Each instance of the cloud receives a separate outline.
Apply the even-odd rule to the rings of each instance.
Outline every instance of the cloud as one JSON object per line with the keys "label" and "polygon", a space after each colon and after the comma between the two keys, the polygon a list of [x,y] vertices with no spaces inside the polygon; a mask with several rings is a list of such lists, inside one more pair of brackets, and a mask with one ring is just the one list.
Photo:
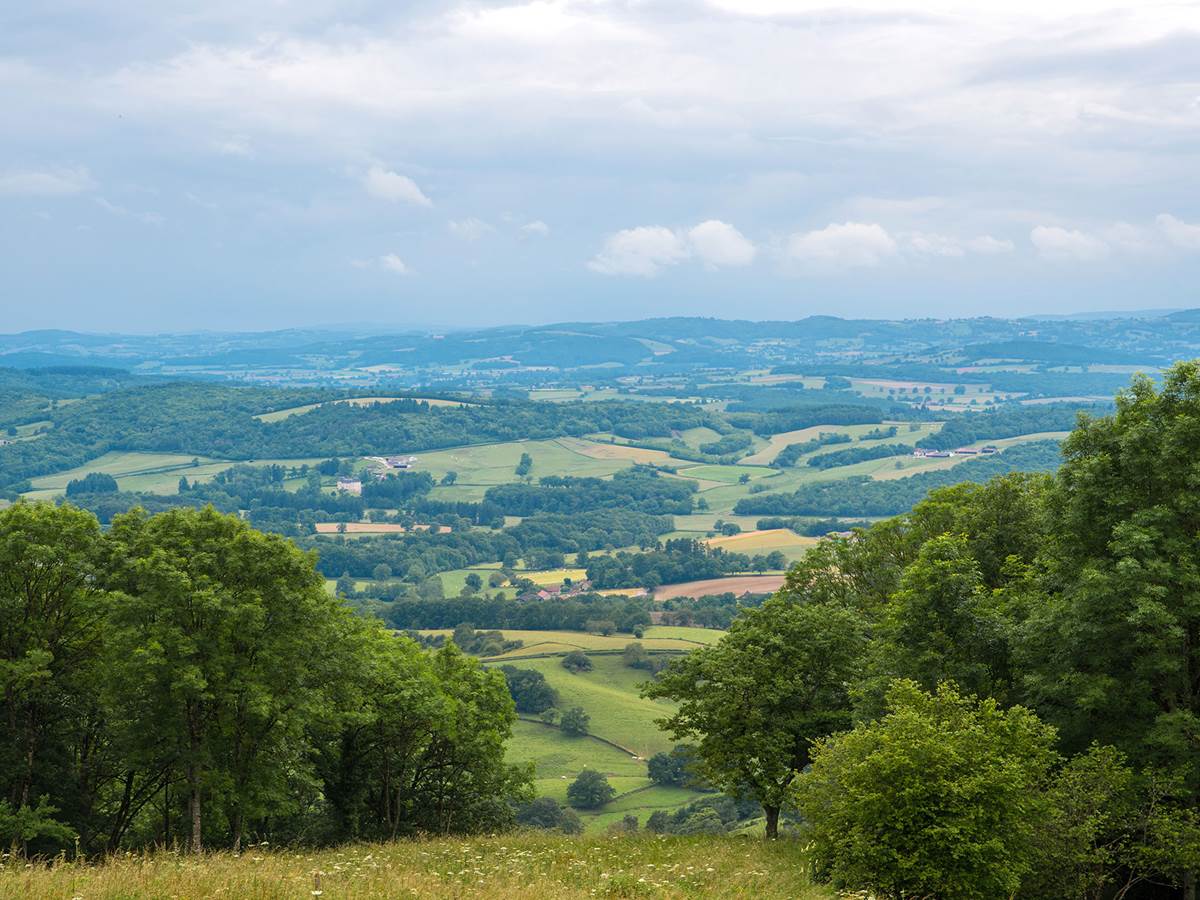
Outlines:
{"label": "cloud", "polygon": [[1102,259],[1109,255],[1109,245],[1101,239],[1078,230],[1072,230],[1056,226],[1048,226],[1038,225],[1031,230],[1030,240],[1043,258],[1054,261],[1069,261],[1088,262]]}
{"label": "cloud", "polygon": [[133,218],[146,224],[159,226],[165,223],[165,218],[156,212],[132,210],[109,201],[102,197],[96,197],[96,204],[106,211],[116,216],[126,218]]}
{"label": "cloud", "polygon": [[1009,239],[998,239],[990,235],[982,235],[968,240],[965,245],[968,250],[975,253],[986,255],[996,255],[1010,253],[1015,250],[1015,244]]}
{"label": "cloud", "polygon": [[375,166],[370,169],[362,179],[363,185],[369,194],[378,198],[394,202],[401,202],[424,207],[432,207],[432,202],[412,179],[404,175]]}
{"label": "cloud", "polygon": [[493,226],[475,217],[469,217],[465,219],[448,222],[448,228],[451,234],[460,239],[468,241],[477,241],[494,230]]}
{"label": "cloud", "polygon": [[692,252],[710,268],[746,266],[753,262],[757,253],[756,246],[730,224],[717,220],[707,220],[690,229],[687,236]]}
{"label": "cloud", "polygon": [[1191,250],[1200,250],[1200,225],[1192,224],[1181,220],[1170,214],[1161,214],[1156,217],[1155,223],[1170,243],[1179,248]]}
{"label": "cloud", "polygon": [[386,270],[401,275],[408,275],[412,274],[411,268],[397,255],[393,253],[389,253],[379,258],[379,265]]}
{"label": "cloud", "polygon": [[543,237],[548,236],[550,232],[549,226],[541,220],[533,220],[522,226],[519,230],[524,234],[531,235],[535,235]]}
{"label": "cloud", "polygon": [[18,170],[0,174],[0,194],[40,196],[69,196],[93,190],[96,185],[85,167],[42,170]]}
{"label": "cloud", "polygon": [[839,267],[874,267],[897,254],[897,243],[882,226],[872,223],[846,222],[831,224],[820,230],[793,234],[786,243],[786,255],[791,259],[809,263]]}
{"label": "cloud", "polygon": [[664,267],[677,264],[688,258],[689,252],[686,242],[674,230],[661,226],[642,226],[618,231],[607,238],[602,251],[588,263],[588,268],[596,272],[609,275],[631,275],[650,277],[657,275]]}
{"label": "cloud", "polygon": [[945,234],[922,232],[914,232],[903,235],[909,251],[926,256],[959,258],[969,253],[983,255],[995,255],[1012,252],[1015,248],[1014,244],[1008,240],[996,238],[990,235],[981,235],[973,238],[963,239]]}

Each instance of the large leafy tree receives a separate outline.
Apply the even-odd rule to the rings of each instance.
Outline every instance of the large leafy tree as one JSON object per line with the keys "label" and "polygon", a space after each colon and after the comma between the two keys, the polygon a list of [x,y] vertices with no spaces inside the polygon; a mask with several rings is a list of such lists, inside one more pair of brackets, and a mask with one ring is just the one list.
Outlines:
{"label": "large leafy tree", "polygon": [[123,736],[129,756],[145,769],[172,768],[183,776],[188,808],[187,841],[198,852],[204,844],[204,809],[207,802],[226,817],[233,845],[238,847],[248,820],[287,807],[287,779],[306,769],[301,740],[305,723],[322,704],[323,691],[335,669],[328,660],[341,611],[314,570],[312,559],[284,539],[254,531],[239,519],[206,510],[179,509],[150,518],[139,510],[116,518],[112,526],[108,581],[125,595],[110,619],[111,706],[128,726]]}
{"label": "large leafy tree", "polygon": [[747,794],[763,805],[769,837],[777,834],[779,812],[798,773],[809,763],[813,742],[850,724],[851,704],[848,687],[858,673],[866,638],[864,622],[853,610],[834,606],[808,605],[777,597],[740,616],[717,644],[696,650],[672,664],[642,690],[646,697],[671,699],[680,703],[677,711],[659,722],[674,738],[695,740],[699,771],[709,782],[730,792]]}
{"label": "large leafy tree", "polygon": [[[93,739],[90,752],[74,752],[71,748],[95,738],[97,669],[107,598],[97,581],[101,536],[96,518],[73,508],[21,503],[0,512],[0,802],[7,802],[11,817],[25,822],[18,840],[23,844],[36,837],[40,829],[60,837],[65,832],[53,826],[49,807],[36,801],[46,794],[73,801],[70,814],[87,804],[96,781],[93,767],[102,750]],[[59,791],[66,784],[74,790]]]}
{"label": "large leafy tree", "polygon": [[[1164,375],[1160,389],[1143,377],[1118,396],[1115,416],[1084,419],[1063,445],[1064,462],[1051,503],[1055,539],[1047,555],[1046,600],[1034,612],[1023,654],[1029,670],[1026,686],[1039,711],[1059,725],[1069,749],[1080,749],[1093,739],[1122,748],[1137,765],[1163,768],[1183,781],[1182,803],[1200,807],[1200,364],[1180,362]],[[1195,875],[1185,878],[1185,893],[1195,897]]]}

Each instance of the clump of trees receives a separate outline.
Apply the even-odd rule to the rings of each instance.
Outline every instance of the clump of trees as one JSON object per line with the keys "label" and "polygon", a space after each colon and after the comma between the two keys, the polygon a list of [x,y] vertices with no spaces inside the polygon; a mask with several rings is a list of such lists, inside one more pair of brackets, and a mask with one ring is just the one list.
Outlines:
{"label": "clump of trees", "polygon": [[74,845],[89,853],[154,844],[236,848],[248,840],[329,842],[427,832],[473,832],[511,825],[514,803],[529,797],[529,771],[504,763],[504,745],[516,715],[504,681],[449,644],[433,653],[352,614],[326,591],[312,559],[281,537],[256,532],[240,519],[211,510],[180,509],[152,517],[138,510],[118,517],[104,533],[93,515],[69,506],[21,503],[0,512],[0,842],[49,855]]}
{"label": "clump of trees", "polygon": [[694,742],[697,771],[722,790],[761,802],[774,835],[781,807],[797,806],[818,873],[838,885],[882,897],[1122,897],[1140,885],[1172,886],[1189,900],[1195,897],[1200,853],[1200,620],[1195,560],[1200,555],[1194,461],[1200,453],[1200,363],[1181,363],[1163,376],[1161,389],[1142,377],[1117,398],[1115,415],[1083,419],[1062,447],[1063,464],[1057,475],[1011,474],[935,490],[906,515],[860,530],[852,540],[822,542],[791,570],[780,594],[735,619],[726,638],[672,663],[643,693],[680,704],[662,723],[675,738]]}
{"label": "clump of trees", "polygon": [[616,796],[616,792],[603,774],[591,769],[583,769],[567,788],[567,800],[570,805],[578,809],[593,809],[603,806]]}

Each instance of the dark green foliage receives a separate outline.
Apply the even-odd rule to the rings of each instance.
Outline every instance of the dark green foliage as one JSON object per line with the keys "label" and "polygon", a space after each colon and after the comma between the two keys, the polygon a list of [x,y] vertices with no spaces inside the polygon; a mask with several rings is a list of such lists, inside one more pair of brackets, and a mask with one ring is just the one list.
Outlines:
{"label": "dark green foliage", "polygon": [[785,561],[781,553],[751,556],[726,551],[719,547],[711,547],[700,541],[684,538],[668,540],[660,549],[642,553],[623,551],[607,556],[590,558],[587,571],[588,578],[596,588],[637,587],[653,588],[660,585],[715,578],[731,572],[766,571],[782,567]]}
{"label": "dark green foliage", "polygon": [[567,654],[562,658],[561,665],[570,672],[575,673],[590,671],[593,669],[593,663],[586,653],[580,650],[574,650]]}
{"label": "dark green foliage", "polygon": [[69,481],[65,490],[66,496],[71,497],[82,494],[116,493],[119,489],[116,479],[110,474],[93,472],[87,474],[82,478]]}
{"label": "dark green foliage", "polygon": [[362,499],[367,506],[376,507],[404,506],[417,497],[428,493],[435,487],[435,481],[428,472],[401,472],[378,478],[369,478],[364,480],[362,490]]}
{"label": "dark green foliage", "polygon": [[570,805],[578,809],[596,809],[607,803],[616,796],[616,791],[608,782],[604,775],[591,769],[584,769],[567,788],[567,798]]}
{"label": "dark green foliage", "polygon": [[953,449],[983,440],[1007,438],[1042,432],[1068,431],[1074,428],[1081,411],[1094,411],[1099,407],[1046,403],[978,413],[965,413],[949,420],[941,429],[920,439],[916,446],[931,449]]}
{"label": "dark green foliage", "polygon": [[528,516],[537,513],[573,513],[590,510],[609,509],[631,510],[656,515],[689,514],[692,510],[692,495],[697,489],[695,482],[660,477],[652,470],[633,468],[616,474],[612,479],[566,477],[554,476],[542,478],[538,485],[512,484],[497,485],[486,490],[485,500],[509,515]]}
{"label": "dark green foliage", "polygon": [[[245,838],[314,842],[415,833],[490,830],[510,824],[513,803],[526,797],[529,773],[504,764],[504,745],[515,714],[501,674],[488,672],[450,646],[433,655],[350,614],[324,587],[311,558],[280,537],[257,533],[240,520],[209,509],[120,515],[105,534],[92,516],[72,507],[22,503],[0,513],[0,835],[40,854],[69,848],[75,836],[86,853],[157,844],[236,846]],[[401,785],[391,773],[412,772]]]}
{"label": "dark green foliage", "polygon": [[547,830],[558,830],[568,834],[576,834],[582,832],[582,826],[578,817],[572,810],[564,808],[553,798],[539,797],[519,807],[516,814],[516,821],[519,825]]}
{"label": "dark green foliage", "polygon": [[820,469],[826,469],[876,459],[910,454],[912,448],[906,444],[892,443],[856,447],[822,454],[812,457],[808,461],[808,466]]}
{"label": "dark green foliage", "polygon": [[696,786],[698,779],[692,770],[697,761],[695,749],[688,745],[678,745],[669,752],[660,752],[653,755],[648,761],[648,775],[657,784],[669,786],[686,787]]}
{"label": "dark green foliage", "polygon": [[851,443],[852,439],[850,435],[840,432],[822,432],[814,439],[808,441],[788,444],[779,452],[771,463],[773,467],[782,468],[795,466],[800,457],[819,449],[823,446],[847,443]]}
{"label": "dark green foliage", "polygon": [[567,709],[562,712],[559,722],[559,726],[563,733],[572,737],[586,736],[589,732],[590,717],[582,707],[575,706]]}
{"label": "dark green foliage", "polygon": [[752,444],[752,437],[744,432],[735,432],[724,436],[717,440],[699,445],[699,450],[705,454],[715,456],[729,456],[750,448]]}
{"label": "dark green foliage", "polygon": [[548,683],[542,673],[531,669],[518,668],[510,665],[504,665],[500,670],[503,674],[509,690],[518,712],[533,714],[538,714],[556,705],[558,701],[558,694]]}

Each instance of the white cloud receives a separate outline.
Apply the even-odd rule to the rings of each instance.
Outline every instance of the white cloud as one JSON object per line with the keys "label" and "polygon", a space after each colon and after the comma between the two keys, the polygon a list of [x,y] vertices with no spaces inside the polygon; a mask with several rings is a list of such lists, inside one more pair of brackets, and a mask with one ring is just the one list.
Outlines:
{"label": "white cloud", "polygon": [[220,155],[246,158],[254,156],[252,147],[248,139],[243,136],[235,136],[222,140],[213,141],[212,147]]}
{"label": "white cloud", "polygon": [[589,269],[600,273],[610,275],[632,275],[650,277],[658,274],[663,267],[674,265],[688,258],[689,250],[684,240],[674,230],[661,226],[641,226],[616,232],[608,237],[601,252],[587,264]]}
{"label": "white cloud", "polygon": [[1161,214],[1156,217],[1156,224],[1170,243],[1177,247],[1190,250],[1200,250],[1200,225],[1192,224],[1181,220],[1170,214]]}
{"label": "white cloud", "polygon": [[982,235],[968,240],[965,245],[968,250],[975,253],[987,255],[996,255],[1010,253],[1016,249],[1012,240],[996,238],[990,235]]}
{"label": "white cloud", "polygon": [[469,217],[465,219],[448,222],[448,228],[451,234],[460,239],[468,241],[477,241],[495,229],[489,224],[475,217]]}
{"label": "white cloud", "polygon": [[820,230],[794,234],[787,240],[786,255],[792,259],[804,262],[840,267],[872,267],[897,254],[897,243],[882,226],[872,223],[846,222],[831,224]]}
{"label": "white cloud", "polygon": [[389,253],[379,258],[379,263],[382,268],[391,272],[402,275],[407,275],[412,274],[411,268],[397,255],[393,253]]}
{"label": "white cloud", "polygon": [[687,235],[688,241],[694,254],[710,268],[746,266],[752,263],[757,253],[756,246],[730,224],[717,220],[707,220],[691,228]]}
{"label": "white cloud", "polygon": [[65,196],[77,194],[92,190],[96,185],[85,167],[42,170],[18,170],[0,174],[0,194],[43,196]]}
{"label": "white cloud", "polygon": [[1030,240],[1043,258],[1055,261],[1073,261],[1086,262],[1104,259],[1109,253],[1109,245],[1101,239],[1078,230],[1072,230],[1057,226],[1048,226],[1038,225],[1031,230]]}
{"label": "white cloud", "polygon": [[520,227],[520,231],[525,234],[531,235],[535,235],[544,237],[549,235],[550,229],[548,225],[542,220],[533,220]]}
{"label": "white cloud", "polygon": [[901,236],[906,240],[907,249],[920,255],[944,257],[962,257],[969,253],[983,255],[995,255],[1012,252],[1016,247],[1010,240],[996,238],[990,235],[982,235],[966,239],[944,234],[925,232],[913,232]]}
{"label": "white cloud", "polygon": [[932,233],[915,232],[906,236],[910,250],[922,255],[948,257],[962,257],[965,251],[961,243],[955,238],[940,234]]}
{"label": "white cloud", "polygon": [[106,211],[116,216],[136,219],[146,224],[159,226],[165,223],[165,218],[156,212],[132,210],[120,205],[113,203],[102,197],[97,197],[95,203]]}
{"label": "white cloud", "polygon": [[368,193],[378,198],[394,202],[402,202],[424,207],[432,207],[432,202],[411,178],[374,165],[363,178],[363,184]]}

